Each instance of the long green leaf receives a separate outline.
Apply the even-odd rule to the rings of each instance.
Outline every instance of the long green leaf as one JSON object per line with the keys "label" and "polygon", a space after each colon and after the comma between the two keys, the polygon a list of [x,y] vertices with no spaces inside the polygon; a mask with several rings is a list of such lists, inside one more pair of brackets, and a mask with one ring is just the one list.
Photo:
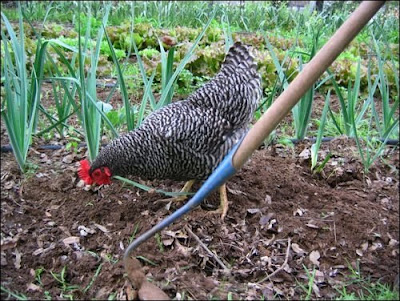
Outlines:
{"label": "long green leaf", "polygon": [[128,132],[129,131],[134,129],[134,117],[131,113],[131,107],[123,75],[121,68],[115,53],[114,48],[110,39],[103,25],[103,30],[109,46],[111,53],[112,58],[117,71],[118,81],[118,83],[120,87],[124,104],[126,115],[125,113],[126,117]]}
{"label": "long green leaf", "polygon": [[153,70],[153,72],[151,76],[146,85],[145,90],[140,107],[138,116],[137,121],[136,127],[140,126],[144,118],[145,109],[147,104],[147,100],[149,99],[150,101],[150,94],[152,94],[151,90],[151,86],[153,82],[156,72],[156,70]]}
{"label": "long green leaf", "polygon": [[[17,37],[9,21],[5,15],[1,13],[7,32],[10,37],[10,42],[5,36],[4,31],[1,32],[2,42],[4,46],[4,77],[5,101],[2,105],[1,116],[5,122],[7,131],[13,150],[14,155],[22,172],[25,172],[27,154],[30,146],[32,133],[34,128],[37,114],[37,109],[40,102],[40,90],[42,78],[44,61],[44,55],[47,42],[42,43],[39,39],[37,42],[32,73],[29,82],[27,71],[27,64],[24,46],[24,39],[23,16],[20,3],[18,4],[19,24],[19,37]],[[13,53],[14,62],[8,45],[10,43]]]}
{"label": "long green leaf", "polygon": [[331,90],[329,90],[326,96],[325,101],[325,102],[321,117],[321,122],[319,126],[316,142],[311,146],[311,168],[313,171],[317,163],[318,157],[318,153],[322,141],[323,133],[325,126],[327,113],[329,108],[330,96]]}
{"label": "long green leaf", "polygon": [[161,54],[161,85],[162,87],[161,94],[166,93],[168,94],[165,100],[164,105],[168,105],[172,101],[173,91],[173,85],[172,87],[168,92],[164,92],[166,89],[168,83],[172,76],[173,69],[173,65],[174,53],[175,47],[171,47],[167,54],[160,40],[158,40],[160,46]]}
{"label": "long green leaf", "polygon": [[[341,113],[344,120],[344,128],[339,131],[341,132],[349,136],[350,136],[350,121],[348,116],[349,116],[346,103],[344,99],[343,95],[335,79],[335,77],[328,67],[327,72],[331,77],[331,83],[332,83],[335,90],[336,95],[339,99]],[[336,126],[337,125],[339,124],[335,122]]]}
{"label": "long green leaf", "polygon": [[146,191],[154,191],[158,193],[173,197],[185,195],[193,195],[193,193],[179,192],[168,192],[163,190],[155,189],[150,187],[131,180],[125,178],[120,176],[114,176],[114,178],[115,178],[129,184]]}

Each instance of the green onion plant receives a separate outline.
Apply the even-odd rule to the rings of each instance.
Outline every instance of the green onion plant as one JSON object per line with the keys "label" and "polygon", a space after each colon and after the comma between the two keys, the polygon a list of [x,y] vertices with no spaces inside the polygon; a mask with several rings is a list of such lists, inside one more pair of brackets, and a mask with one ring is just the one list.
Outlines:
{"label": "green onion plant", "polygon": [[[316,83],[314,83],[311,88],[307,91],[297,104],[292,108],[292,113],[293,117],[295,134],[295,138],[300,139],[304,139],[307,133],[310,121],[315,90],[316,90]],[[318,49],[318,40],[322,31],[319,28],[317,31],[312,33],[312,42],[311,49],[309,53],[299,52],[298,55],[300,72],[303,68],[303,61],[302,57],[305,53],[309,57],[309,61],[314,57]]]}
{"label": "green onion plant", "polygon": [[39,40],[37,41],[34,64],[30,76],[28,76],[28,64],[24,44],[24,34],[23,17],[20,3],[18,3],[19,21],[19,34],[18,38],[5,14],[1,13],[1,17],[5,25],[6,30],[10,39],[8,39],[3,31],[1,33],[3,48],[4,46],[4,65],[3,69],[5,98],[1,105],[1,115],[4,120],[14,155],[22,172],[26,172],[26,163],[27,155],[31,142],[32,134],[34,130],[35,123],[38,105],[40,102],[45,52],[48,42]]}
{"label": "green onion plant", "polygon": [[321,121],[318,129],[318,133],[316,138],[316,142],[311,146],[311,170],[314,170],[316,167],[318,159],[318,151],[319,151],[322,140],[323,135],[326,121],[327,113],[329,108],[330,100],[330,96],[331,90],[329,90],[325,98],[324,108],[323,109],[321,117]]}
{"label": "green onion plant", "polygon": [[[371,98],[373,115],[375,119],[375,123],[381,139],[386,139],[391,131],[391,136],[398,139],[399,135],[399,130],[398,126],[399,121],[399,117],[395,118],[395,113],[399,108],[399,79],[398,70],[393,72],[395,79],[395,86],[396,88],[395,99],[391,102],[390,89],[389,82],[384,68],[385,64],[388,64],[390,68],[396,69],[394,61],[392,56],[390,61],[385,62],[381,55],[381,51],[380,50],[377,42],[374,36],[373,37],[375,51],[377,60],[378,72],[377,78],[378,80],[378,88],[377,90],[382,100],[382,120],[377,113],[374,98]],[[368,69],[368,78],[370,78],[370,69]]]}
{"label": "green onion plant", "polygon": [[[357,67],[354,82],[354,87],[350,80],[347,88],[347,97],[345,98],[339,86],[334,77],[332,72],[328,69],[327,71],[331,78],[334,89],[337,96],[339,100],[340,106],[340,120],[337,119],[331,110],[329,112],[333,122],[339,134],[348,136],[349,137],[354,137],[355,135],[356,129],[360,126],[364,119],[364,116],[373,98],[372,96],[376,88],[377,80],[374,84],[370,90],[369,88],[369,96],[365,102],[361,105],[359,104],[360,88],[360,83],[361,79],[360,70],[361,63],[360,58],[357,63]],[[351,120],[354,119],[354,122]]]}
{"label": "green onion plant", "polygon": [[[105,6],[105,11],[102,22],[103,27],[100,27],[98,31],[96,44],[94,49],[90,49],[91,53],[90,62],[90,67],[85,78],[85,64],[86,54],[90,38],[90,26],[91,18],[89,17],[83,46],[79,29],[78,35],[79,45],[78,50],[79,72],[79,87],[78,92],[81,104],[82,123],[85,135],[85,139],[88,147],[89,158],[92,162],[97,156],[99,149],[101,129],[101,125],[102,117],[111,129],[115,137],[119,135],[103,111],[103,107],[104,103],[97,101],[96,90],[96,71],[99,58],[100,48],[104,33],[104,24],[106,24],[111,7],[111,3]],[[80,12],[80,2],[79,4],[79,14]],[[79,21],[79,27],[81,25]]]}

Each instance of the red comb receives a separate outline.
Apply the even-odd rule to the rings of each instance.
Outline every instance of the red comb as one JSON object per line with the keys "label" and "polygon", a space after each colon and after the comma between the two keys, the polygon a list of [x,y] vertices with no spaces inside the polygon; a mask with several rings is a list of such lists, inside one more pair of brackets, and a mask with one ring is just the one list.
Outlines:
{"label": "red comb", "polygon": [[90,185],[93,183],[93,180],[89,173],[90,167],[90,163],[89,161],[85,159],[80,161],[80,169],[78,170],[78,174],[81,180],[82,179],[85,183],[85,184]]}

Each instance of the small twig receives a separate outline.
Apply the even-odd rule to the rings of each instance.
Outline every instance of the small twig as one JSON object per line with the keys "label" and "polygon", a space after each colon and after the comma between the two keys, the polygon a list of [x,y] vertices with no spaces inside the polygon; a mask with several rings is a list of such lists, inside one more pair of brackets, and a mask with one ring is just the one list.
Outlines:
{"label": "small twig", "polygon": [[336,228],[335,220],[333,220],[333,224],[334,234],[335,244],[337,244]]}
{"label": "small twig", "polygon": [[221,267],[225,270],[229,271],[230,269],[226,267],[224,263],[219,259],[217,255],[208,248],[200,239],[196,234],[194,234],[188,226],[185,226],[185,228],[192,237],[198,242],[200,246],[204,248],[209,255],[214,258]]}
{"label": "small twig", "polygon": [[291,244],[291,240],[292,239],[288,238],[288,244],[286,252],[285,259],[283,263],[280,267],[270,274],[266,276],[266,277],[261,280],[257,282],[258,284],[267,280],[275,275],[279,272],[284,268],[288,261],[290,250]]}

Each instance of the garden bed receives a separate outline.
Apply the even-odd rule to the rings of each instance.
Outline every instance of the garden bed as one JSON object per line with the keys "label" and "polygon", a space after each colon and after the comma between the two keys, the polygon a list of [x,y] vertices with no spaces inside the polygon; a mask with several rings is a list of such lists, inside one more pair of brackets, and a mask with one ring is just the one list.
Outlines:
{"label": "garden bed", "polygon": [[[138,298],[138,291],[125,274],[122,258],[129,243],[180,207],[182,203],[158,202],[167,197],[155,191],[178,192],[185,183],[168,180],[144,181],[137,176],[130,179],[154,188],[147,192],[116,180],[110,185],[98,187],[85,186],[77,174],[80,159],[95,158],[97,149],[94,143],[107,144],[111,138],[140,125],[142,118],[169,102],[184,99],[218,72],[229,45],[237,40],[250,45],[262,79],[263,97],[254,117],[253,125],[353,10],[336,1],[321,12],[309,10],[295,11],[280,2],[232,6],[225,3],[186,2],[116,2],[111,5],[98,2],[56,2],[3,6],[1,54],[2,59],[1,186],[1,299],[133,300]],[[387,2],[385,6],[342,53],[321,78],[248,161],[227,183],[229,210],[224,220],[213,212],[220,204],[218,192],[213,193],[197,208],[144,243],[134,252],[148,280],[163,290],[170,298],[178,300],[197,299],[398,299],[399,265],[399,168],[398,3]],[[98,31],[102,31],[102,16],[109,13],[109,21],[103,24],[108,37],[98,41],[98,52],[94,48]],[[302,137],[334,137],[311,152],[312,142]],[[24,44],[19,41],[24,11]],[[101,124],[95,105],[103,109]],[[11,151],[9,136],[12,140],[16,156]],[[40,89],[33,83],[44,79]],[[390,138],[391,146],[379,143]],[[92,145],[90,156],[85,141]],[[29,150],[26,164],[23,150]],[[198,190],[202,183],[196,182],[193,189]],[[32,136],[29,125],[37,132]],[[296,137],[299,143],[290,143]]]}
{"label": "garden bed", "polygon": [[[233,299],[258,298],[304,298],[307,294],[300,284],[307,288],[310,278],[306,272],[316,271],[311,297],[325,299],[340,296],[339,290],[346,286],[349,293],[358,288],[356,281],[365,278],[392,286],[398,274],[399,201],[398,188],[399,152],[397,147],[387,147],[381,160],[377,161],[368,174],[364,174],[354,141],[344,138],[338,138],[321,146],[322,156],[330,151],[333,155],[321,174],[312,175],[305,149],[310,149],[311,144],[301,143],[292,148],[277,144],[258,150],[238,173],[227,183],[230,205],[227,217],[221,222],[219,215],[207,213],[219,205],[218,193],[214,193],[204,201],[202,206],[160,233],[160,240],[150,239],[134,253],[141,258],[147,277],[173,298],[227,298],[229,294]],[[29,151],[30,171],[22,177],[12,153],[1,153],[2,233],[1,277],[3,287],[32,299],[56,298],[90,299],[131,298],[136,295],[124,273],[122,258],[124,251],[133,235],[138,236],[175,210],[181,204],[172,204],[169,209],[156,201],[166,197],[156,193],[150,193],[115,182],[107,187],[92,189],[83,187],[77,176],[78,161],[84,158],[86,149],[80,148],[75,152],[63,150],[35,150],[44,141],[36,140]],[[231,270],[231,274],[226,276],[216,261],[198,244],[185,227],[189,227]],[[163,190],[178,191],[184,182],[165,181],[143,182]],[[266,276],[282,266],[285,260],[287,265],[270,279],[262,281]],[[2,146],[9,143],[2,125]],[[324,101],[316,101],[316,112],[320,112]],[[57,281],[64,268],[64,280]],[[289,239],[291,245],[286,259]],[[2,299],[9,295],[2,291]]]}

